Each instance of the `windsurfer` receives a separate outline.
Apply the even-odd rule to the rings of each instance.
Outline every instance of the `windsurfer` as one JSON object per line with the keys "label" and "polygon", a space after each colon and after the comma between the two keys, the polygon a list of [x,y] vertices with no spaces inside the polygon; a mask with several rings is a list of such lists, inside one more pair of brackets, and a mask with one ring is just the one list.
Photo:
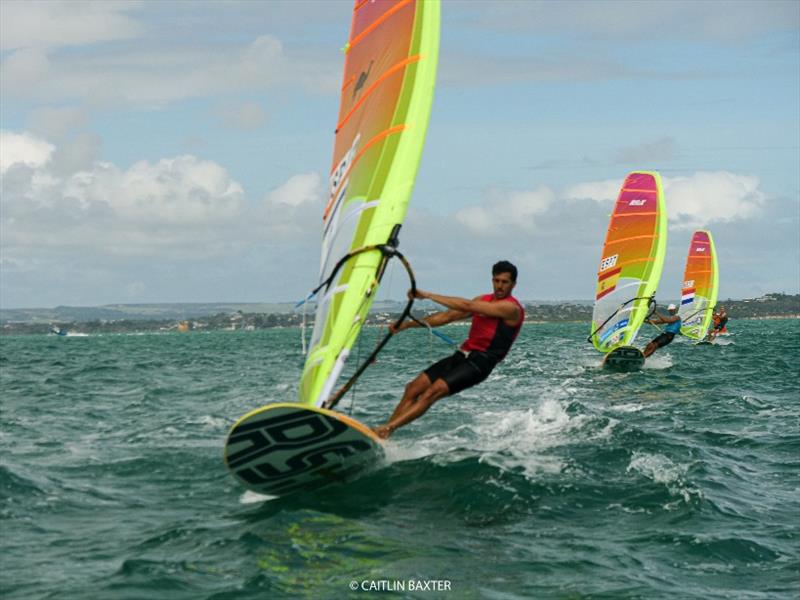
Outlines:
{"label": "windsurfer", "polygon": [[717,336],[721,333],[726,332],[726,325],[728,321],[727,313],[724,306],[720,306],[718,310],[714,312],[713,321],[714,325],[708,334],[708,341],[714,341]]}
{"label": "windsurfer", "polygon": [[669,316],[662,315],[656,310],[654,314],[655,318],[648,319],[647,322],[654,325],[661,324],[666,324],[664,331],[651,341],[646,347],[644,351],[645,358],[649,357],[659,348],[667,345],[672,342],[676,334],[680,332],[681,320],[677,313],[678,310],[676,304],[669,304],[668,308]]}
{"label": "windsurfer", "polygon": [[[424,318],[425,326],[436,327],[472,316],[472,322],[468,337],[456,353],[437,362],[424,371],[406,386],[403,396],[388,421],[374,430],[380,438],[386,439],[397,429],[419,418],[439,399],[457,393],[486,379],[496,365],[505,357],[521,329],[524,318],[524,309],[517,299],[510,295],[517,281],[517,268],[509,261],[501,261],[492,266],[493,293],[475,297],[471,300],[416,290],[416,298],[431,300],[449,309]],[[390,329],[395,333],[422,325],[414,321],[405,321],[399,327]]]}

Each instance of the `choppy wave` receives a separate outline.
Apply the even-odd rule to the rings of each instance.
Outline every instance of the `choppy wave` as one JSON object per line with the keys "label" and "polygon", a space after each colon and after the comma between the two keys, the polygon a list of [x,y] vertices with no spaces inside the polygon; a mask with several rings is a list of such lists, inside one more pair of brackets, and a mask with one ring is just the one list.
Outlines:
{"label": "choppy wave", "polygon": [[[800,354],[799,321],[774,323],[735,322],[736,335],[707,347],[677,341],[656,353],[640,373],[605,373],[581,325],[527,325],[509,358],[480,386],[439,402],[421,419],[396,433],[387,446],[386,461],[356,482],[303,496],[273,499],[242,490],[225,472],[221,448],[229,426],[242,414],[265,403],[293,399],[302,362],[296,330],[89,337],[74,345],[46,336],[4,338],[0,360],[1,449],[0,474],[0,585],[6,598],[349,598],[351,581],[449,580],[450,594],[395,592],[398,597],[502,598],[794,598],[797,588],[800,450],[797,358]],[[424,332],[410,331],[396,339],[341,406],[368,425],[382,422],[394,407],[407,380],[450,348],[433,345]]]}

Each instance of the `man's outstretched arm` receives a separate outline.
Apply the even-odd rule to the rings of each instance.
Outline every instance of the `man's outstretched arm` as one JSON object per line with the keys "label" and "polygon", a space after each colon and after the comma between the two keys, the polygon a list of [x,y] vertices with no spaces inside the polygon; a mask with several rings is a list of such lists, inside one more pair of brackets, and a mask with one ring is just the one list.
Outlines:
{"label": "man's outstretched arm", "polygon": [[509,301],[489,302],[477,299],[470,300],[463,298],[450,296],[446,296],[423,291],[418,289],[416,297],[418,298],[429,299],[452,310],[463,312],[469,314],[475,313],[490,317],[500,318],[507,321],[519,322],[520,317],[519,310],[515,303]]}

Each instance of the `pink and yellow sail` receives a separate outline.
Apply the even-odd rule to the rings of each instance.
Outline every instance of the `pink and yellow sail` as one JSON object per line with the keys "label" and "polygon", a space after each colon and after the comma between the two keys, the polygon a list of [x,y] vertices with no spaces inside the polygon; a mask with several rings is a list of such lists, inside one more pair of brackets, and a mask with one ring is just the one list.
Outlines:
{"label": "pink and yellow sail", "polygon": [[718,269],[715,245],[710,231],[699,230],[694,232],[689,248],[684,274],[679,315],[682,319],[681,330],[682,334],[692,339],[701,340],[705,338],[713,317],[713,310],[716,305],[718,290]]}
{"label": "pink and yellow sail", "polygon": [[370,308],[378,286],[383,256],[379,250],[363,251],[358,250],[388,242],[403,221],[420,161],[432,103],[438,55],[440,8],[438,0],[355,0],[349,41],[345,46],[345,64],[329,185],[329,196],[324,212],[320,283],[331,280],[318,295],[314,331],[299,387],[299,402],[321,406],[330,395]]}
{"label": "pink and yellow sail", "polygon": [[623,184],[612,213],[598,269],[592,325],[591,341],[597,350],[606,353],[618,347],[631,345],[648,312],[649,300],[655,293],[661,276],[665,254],[667,227],[663,190],[660,175],[656,172],[641,171],[629,174]]}

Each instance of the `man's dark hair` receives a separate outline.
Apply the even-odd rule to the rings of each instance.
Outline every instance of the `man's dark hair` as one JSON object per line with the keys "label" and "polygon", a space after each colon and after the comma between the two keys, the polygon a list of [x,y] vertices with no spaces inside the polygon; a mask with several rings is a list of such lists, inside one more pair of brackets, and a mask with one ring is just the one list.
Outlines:
{"label": "man's dark hair", "polygon": [[493,276],[497,275],[501,273],[509,273],[513,282],[516,282],[518,273],[517,268],[511,262],[503,260],[498,262],[493,265],[492,270],[492,274]]}

